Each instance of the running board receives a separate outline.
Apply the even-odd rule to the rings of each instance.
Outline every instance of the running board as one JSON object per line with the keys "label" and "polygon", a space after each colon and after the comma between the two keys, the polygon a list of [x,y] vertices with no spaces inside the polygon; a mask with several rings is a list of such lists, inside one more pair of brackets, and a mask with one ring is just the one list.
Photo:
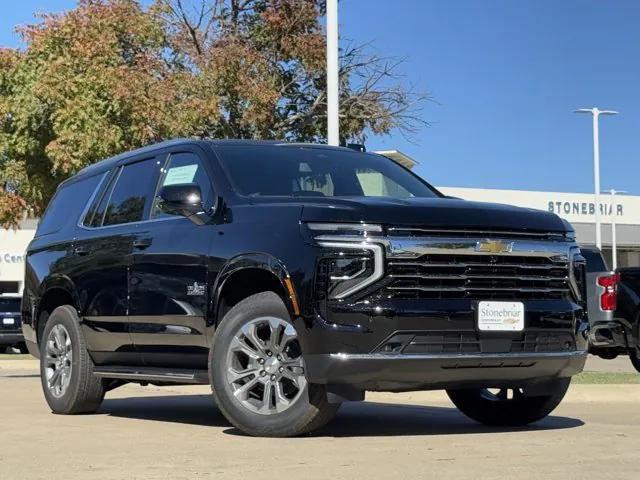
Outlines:
{"label": "running board", "polygon": [[103,378],[127,380],[137,382],[160,383],[185,384],[208,384],[209,382],[207,370],[181,369],[163,369],[155,367],[148,367],[102,366],[96,366],[93,373],[98,377]]}

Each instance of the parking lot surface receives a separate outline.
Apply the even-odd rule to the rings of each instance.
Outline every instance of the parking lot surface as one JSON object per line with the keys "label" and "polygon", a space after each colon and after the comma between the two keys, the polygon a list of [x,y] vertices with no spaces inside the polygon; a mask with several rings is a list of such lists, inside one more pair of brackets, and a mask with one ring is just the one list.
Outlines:
{"label": "parking lot surface", "polygon": [[462,417],[441,392],[401,394],[367,394],[367,402],[344,405],[335,421],[312,436],[290,439],[246,438],[228,424],[215,406],[207,387],[150,387],[128,386],[110,392],[98,414],[67,417],[50,414],[42,396],[35,360],[0,360],[0,417],[3,432],[0,443],[0,479],[131,479],[266,478],[308,479],[477,478],[621,479],[637,477],[640,467],[640,385],[573,385],[564,403],[547,420],[523,429],[491,429]]}

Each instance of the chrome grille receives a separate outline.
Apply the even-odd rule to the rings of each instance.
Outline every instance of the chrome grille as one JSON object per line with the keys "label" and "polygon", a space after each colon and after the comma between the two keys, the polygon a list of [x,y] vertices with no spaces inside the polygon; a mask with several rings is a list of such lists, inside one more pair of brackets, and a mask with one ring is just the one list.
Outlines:
{"label": "chrome grille", "polygon": [[387,286],[390,295],[397,298],[436,298],[503,299],[561,299],[570,295],[569,270],[569,263],[566,257],[553,258],[553,257],[517,255],[481,255],[427,254],[416,258],[406,259],[390,258],[387,263],[387,273],[391,281]]}

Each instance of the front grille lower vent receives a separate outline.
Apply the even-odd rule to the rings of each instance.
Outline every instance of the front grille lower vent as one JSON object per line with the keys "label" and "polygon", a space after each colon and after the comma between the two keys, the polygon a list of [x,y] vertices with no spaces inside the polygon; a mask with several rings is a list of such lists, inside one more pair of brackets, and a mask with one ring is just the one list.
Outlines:
{"label": "front grille lower vent", "polygon": [[543,353],[573,351],[576,347],[574,336],[567,332],[531,331],[520,333],[511,338],[507,337],[502,338],[493,336],[488,338],[481,337],[476,331],[424,331],[420,332],[405,332],[394,334],[374,350],[375,353],[402,355],[434,355],[488,353]]}
{"label": "front grille lower vent", "polygon": [[478,255],[428,254],[415,259],[389,259],[387,263],[387,273],[391,281],[386,288],[392,298],[414,298],[445,299],[449,298],[487,300],[506,300],[561,299],[570,296],[569,263],[565,258],[556,261],[552,258],[520,255]]}

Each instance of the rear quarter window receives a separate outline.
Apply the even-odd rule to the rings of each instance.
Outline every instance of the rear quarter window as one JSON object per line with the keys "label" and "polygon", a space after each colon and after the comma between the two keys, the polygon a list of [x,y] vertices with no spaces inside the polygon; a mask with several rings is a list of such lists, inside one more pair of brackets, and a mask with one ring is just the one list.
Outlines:
{"label": "rear quarter window", "polygon": [[91,177],[85,178],[69,183],[63,184],[58,190],[49,204],[44,215],[40,221],[36,233],[36,237],[52,234],[57,232],[77,222],[89,199],[97,187],[104,175],[96,175]]}

